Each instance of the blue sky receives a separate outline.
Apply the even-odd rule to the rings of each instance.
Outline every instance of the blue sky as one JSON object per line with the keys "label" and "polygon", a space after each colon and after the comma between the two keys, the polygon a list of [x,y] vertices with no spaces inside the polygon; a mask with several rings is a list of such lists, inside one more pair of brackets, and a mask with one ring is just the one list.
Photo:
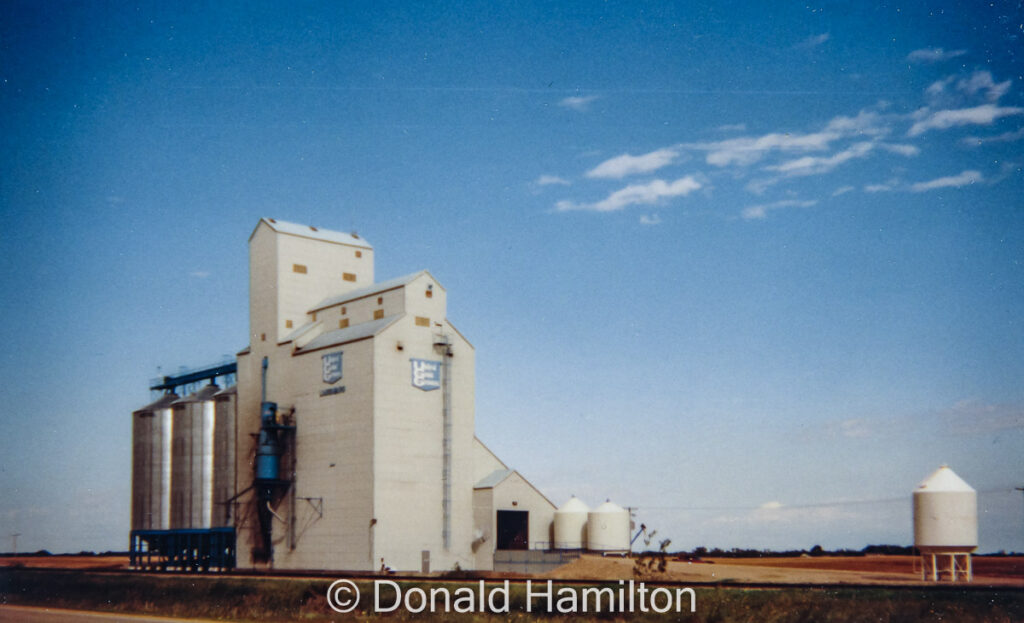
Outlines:
{"label": "blue sky", "polygon": [[681,547],[844,547],[911,542],[910,491],[943,462],[979,490],[982,551],[1024,550],[1024,504],[1012,487],[1024,485],[1024,236],[1022,8],[1015,3],[932,2],[874,7],[833,3],[471,3],[415,7],[390,2],[193,5],[5,2],[0,9],[0,123],[3,319],[0,536],[20,531],[19,550],[122,549],[128,542],[131,411],[148,402],[150,377],[234,354],[247,342],[247,238],[260,215],[358,233],[375,245],[379,280],[428,268],[449,290],[449,317],[477,348],[477,435],[559,504],[572,493],[595,505],[607,497],[641,509],[639,518]]}

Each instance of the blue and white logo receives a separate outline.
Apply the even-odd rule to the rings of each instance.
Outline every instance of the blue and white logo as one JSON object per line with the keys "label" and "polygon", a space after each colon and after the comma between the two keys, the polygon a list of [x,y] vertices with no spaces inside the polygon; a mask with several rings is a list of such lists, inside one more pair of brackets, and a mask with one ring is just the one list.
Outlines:
{"label": "blue and white logo", "polygon": [[411,359],[411,371],[412,385],[417,388],[426,391],[434,390],[440,388],[441,380],[441,362],[418,359]]}
{"label": "blue and white logo", "polygon": [[342,352],[338,352],[326,354],[322,356],[322,378],[325,383],[333,384],[342,378]]}

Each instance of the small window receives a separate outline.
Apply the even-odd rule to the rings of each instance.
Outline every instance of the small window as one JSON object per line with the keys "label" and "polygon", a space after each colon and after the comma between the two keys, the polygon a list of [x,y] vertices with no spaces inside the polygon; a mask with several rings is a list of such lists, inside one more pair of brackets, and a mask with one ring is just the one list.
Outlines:
{"label": "small window", "polygon": [[300,264],[293,264],[293,272],[301,274],[307,274],[307,266]]}
{"label": "small window", "polygon": [[349,320],[348,318],[344,318],[339,320],[339,328],[342,329],[347,328],[349,325]]}
{"label": "small window", "polygon": [[362,252],[358,250],[356,250],[355,253],[355,257],[357,258],[361,258],[362,256]]}
{"label": "small window", "polygon": [[266,335],[267,334],[263,333],[261,335],[261,341],[265,341],[266,339]]}
{"label": "small window", "polygon": [[373,316],[375,320],[378,319],[382,319],[384,316],[384,311],[379,309],[375,310]]}
{"label": "small window", "polygon": [[429,318],[425,317],[415,316],[415,322],[416,326],[421,326],[428,327],[430,326],[430,322]]}
{"label": "small window", "polygon": [[293,328],[293,321],[291,320],[286,320],[285,325],[286,328]]}
{"label": "small window", "polygon": [[341,312],[339,312],[343,315],[345,315],[347,310],[345,306],[342,306],[341,308]]}
{"label": "small window", "polygon": [[377,299],[377,303],[378,305],[382,305],[383,301],[383,299],[382,297],[378,297]]}
{"label": "small window", "polygon": [[317,319],[317,314],[316,312],[311,312],[312,320],[313,321],[315,322]]}
{"label": "small window", "polygon": [[426,290],[425,293],[426,298],[432,298],[433,292],[432,290]]}
{"label": "small window", "polygon": [[346,273],[348,272],[344,273],[343,274],[343,280],[351,282],[355,282],[356,280],[356,275],[352,273]]}

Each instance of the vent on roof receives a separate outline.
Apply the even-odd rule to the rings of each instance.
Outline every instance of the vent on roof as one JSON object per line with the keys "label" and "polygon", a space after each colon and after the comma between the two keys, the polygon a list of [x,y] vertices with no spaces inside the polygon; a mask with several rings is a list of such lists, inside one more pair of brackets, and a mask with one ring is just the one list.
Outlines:
{"label": "vent on roof", "polygon": [[309,226],[310,229],[315,232],[319,230],[317,228],[313,226]]}
{"label": "vent on roof", "polygon": [[351,234],[352,237],[356,239],[359,239],[359,236],[354,230]]}
{"label": "vent on roof", "polygon": [[271,223],[276,223],[275,219],[271,218],[270,218],[267,220]]}

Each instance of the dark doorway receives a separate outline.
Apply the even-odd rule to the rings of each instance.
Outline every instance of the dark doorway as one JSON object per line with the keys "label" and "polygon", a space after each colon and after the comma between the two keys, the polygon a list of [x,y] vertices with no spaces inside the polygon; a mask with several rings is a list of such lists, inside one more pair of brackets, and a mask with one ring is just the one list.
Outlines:
{"label": "dark doorway", "polygon": [[529,548],[528,532],[529,512],[524,511],[497,510],[497,531],[496,550],[525,550]]}

